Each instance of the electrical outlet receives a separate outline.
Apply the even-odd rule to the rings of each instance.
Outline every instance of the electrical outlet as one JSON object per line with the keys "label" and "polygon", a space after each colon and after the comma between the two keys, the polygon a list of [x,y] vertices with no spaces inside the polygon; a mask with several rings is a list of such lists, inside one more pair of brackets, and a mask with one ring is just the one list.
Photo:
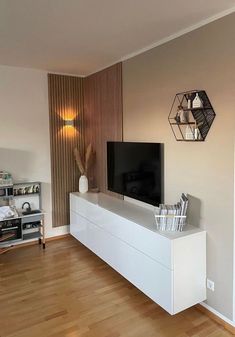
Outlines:
{"label": "electrical outlet", "polygon": [[207,288],[212,291],[214,292],[215,288],[215,286],[214,282],[208,279],[207,280]]}

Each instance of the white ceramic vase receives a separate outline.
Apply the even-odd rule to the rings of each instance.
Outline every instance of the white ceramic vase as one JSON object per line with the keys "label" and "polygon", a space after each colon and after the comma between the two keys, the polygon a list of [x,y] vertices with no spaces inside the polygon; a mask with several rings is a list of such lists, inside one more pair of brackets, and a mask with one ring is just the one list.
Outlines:
{"label": "white ceramic vase", "polygon": [[86,193],[88,190],[88,180],[86,176],[85,175],[81,175],[79,179],[79,192],[82,193]]}

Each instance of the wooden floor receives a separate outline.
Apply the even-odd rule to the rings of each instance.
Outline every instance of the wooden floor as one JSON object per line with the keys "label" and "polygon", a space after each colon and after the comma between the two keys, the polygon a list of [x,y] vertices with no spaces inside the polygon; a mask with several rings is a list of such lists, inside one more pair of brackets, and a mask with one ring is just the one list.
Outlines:
{"label": "wooden floor", "polygon": [[168,314],[92,253],[72,238],[68,238],[49,242],[45,251],[36,245],[13,250],[0,257],[0,337],[7,337],[120,337],[211,337],[223,337],[232,335],[196,309],[192,308],[174,316]]}

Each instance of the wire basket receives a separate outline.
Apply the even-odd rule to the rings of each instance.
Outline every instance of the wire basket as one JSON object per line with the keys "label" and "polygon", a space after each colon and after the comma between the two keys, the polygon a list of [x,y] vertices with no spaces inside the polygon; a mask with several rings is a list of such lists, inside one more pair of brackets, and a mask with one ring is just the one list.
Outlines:
{"label": "wire basket", "polygon": [[182,231],[184,226],[186,225],[186,215],[172,215],[168,214],[166,215],[162,215],[155,213],[155,219],[157,227],[158,230],[163,231]]}

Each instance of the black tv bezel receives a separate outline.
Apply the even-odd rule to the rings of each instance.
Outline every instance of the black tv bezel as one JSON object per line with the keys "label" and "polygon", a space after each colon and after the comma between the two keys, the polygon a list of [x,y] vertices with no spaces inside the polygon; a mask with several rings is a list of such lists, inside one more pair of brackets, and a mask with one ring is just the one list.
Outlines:
{"label": "black tv bezel", "polygon": [[[106,147],[107,173],[107,190],[114,193],[131,198],[138,201],[157,207],[162,203],[164,203],[164,145],[163,143],[147,142],[133,142],[127,141],[129,142],[123,141],[107,141],[106,143]],[[108,172],[109,168],[108,161],[108,144],[111,143],[116,143],[135,144],[148,144],[150,145],[155,144],[159,144],[160,146],[160,150],[161,166],[160,164],[161,172],[161,183],[160,187],[161,191],[161,201],[156,203],[155,203],[150,200],[149,202],[142,198],[134,197],[134,196],[127,193],[125,194],[119,192],[111,188],[109,188],[108,183]]]}

